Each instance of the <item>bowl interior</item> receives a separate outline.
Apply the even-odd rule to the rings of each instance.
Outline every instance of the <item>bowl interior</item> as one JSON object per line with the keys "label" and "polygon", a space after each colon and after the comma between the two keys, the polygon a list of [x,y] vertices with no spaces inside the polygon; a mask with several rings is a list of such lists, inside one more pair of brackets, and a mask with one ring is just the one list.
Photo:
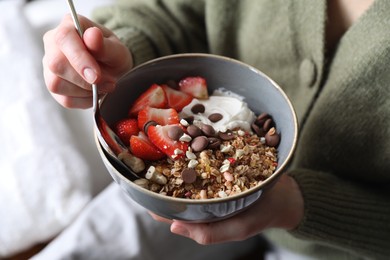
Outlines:
{"label": "bowl interior", "polygon": [[289,100],[281,88],[266,75],[250,66],[235,60],[219,56],[204,54],[186,54],[184,55],[174,55],[154,60],[137,67],[128,73],[118,81],[117,87],[116,91],[106,96],[101,104],[101,113],[108,123],[111,124],[127,116],[128,110],[133,101],[153,83],[164,83],[170,80],[179,80],[187,76],[201,76],[207,79],[208,88],[210,93],[214,90],[220,88],[224,88],[244,97],[244,101],[248,103],[249,106],[257,115],[265,111],[273,117],[277,130],[281,135],[281,140],[278,149],[278,166],[274,175],[287,164],[294,150],[297,137],[297,119],[293,108]]}

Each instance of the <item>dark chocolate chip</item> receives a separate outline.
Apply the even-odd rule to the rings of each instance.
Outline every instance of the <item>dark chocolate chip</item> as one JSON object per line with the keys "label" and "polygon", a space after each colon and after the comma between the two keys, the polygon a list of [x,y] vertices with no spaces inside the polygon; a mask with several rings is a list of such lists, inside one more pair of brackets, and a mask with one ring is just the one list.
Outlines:
{"label": "dark chocolate chip", "polygon": [[270,118],[266,119],[266,120],[263,125],[263,130],[266,132],[268,132],[271,127],[273,127],[273,120]]}
{"label": "dark chocolate chip", "polygon": [[191,147],[194,152],[198,152],[202,151],[208,146],[209,140],[204,136],[199,136],[195,138],[194,138],[191,143]]}
{"label": "dark chocolate chip", "polygon": [[271,128],[266,134],[265,137],[266,143],[268,146],[275,147],[279,144],[280,140],[280,135],[276,132],[275,128]]}
{"label": "dark chocolate chip", "polygon": [[202,113],[206,112],[205,111],[205,106],[203,104],[197,103],[199,104],[195,104],[191,109],[191,112],[195,114]]}
{"label": "dark chocolate chip", "polygon": [[176,126],[172,126],[169,128],[167,133],[169,138],[171,138],[173,140],[178,141],[183,134],[184,132],[181,127],[174,125]]}
{"label": "dark chocolate chip", "polygon": [[183,180],[186,184],[190,184],[196,181],[197,175],[197,171],[191,168],[186,168],[181,172],[181,176]]}
{"label": "dark chocolate chip", "polygon": [[232,131],[230,130],[225,131],[227,132],[219,132],[218,134],[219,138],[221,138],[222,140],[226,140],[225,141],[234,139],[235,137]]}
{"label": "dark chocolate chip", "polygon": [[202,133],[201,129],[198,127],[194,125],[189,125],[187,128],[187,133],[193,138],[201,135]]}
{"label": "dark chocolate chip", "polygon": [[219,113],[213,113],[212,115],[211,113],[208,117],[208,119],[212,122],[216,122],[220,121],[223,117],[223,115]]}
{"label": "dark chocolate chip", "polygon": [[194,117],[192,116],[188,116],[190,117],[183,118],[184,120],[188,122],[188,124],[192,124],[194,120]]}
{"label": "dark chocolate chip", "polygon": [[221,140],[218,138],[213,137],[209,137],[208,140],[208,144],[207,148],[210,149],[214,149],[212,150],[219,149],[221,144]]}
{"label": "dark chocolate chip", "polygon": [[259,126],[260,127],[262,127],[267,119],[270,118],[269,114],[264,112],[259,115],[257,117],[255,121],[255,124]]}
{"label": "dark chocolate chip", "polygon": [[147,133],[149,126],[154,125],[155,127],[158,123],[152,120],[147,122],[146,122],[143,127],[144,132],[147,134]]}
{"label": "dark chocolate chip", "polygon": [[260,128],[257,124],[253,123],[251,126],[252,130],[254,131],[257,136],[262,137],[264,136],[266,132],[262,129],[264,128]]}
{"label": "dark chocolate chip", "polygon": [[202,124],[201,127],[202,132],[207,136],[210,137],[215,136],[216,133],[214,128],[210,125],[206,124]]}

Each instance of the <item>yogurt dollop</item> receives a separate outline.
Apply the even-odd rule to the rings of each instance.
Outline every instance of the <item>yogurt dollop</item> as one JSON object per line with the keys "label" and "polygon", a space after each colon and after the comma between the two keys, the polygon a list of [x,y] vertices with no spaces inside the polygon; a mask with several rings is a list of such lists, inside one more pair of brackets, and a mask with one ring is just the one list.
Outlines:
{"label": "yogurt dollop", "polygon": [[[230,130],[237,128],[247,131],[251,131],[251,124],[255,121],[255,116],[254,112],[250,110],[247,104],[240,99],[227,93],[225,95],[218,91],[218,94],[209,96],[207,100],[193,99],[191,103],[184,107],[180,114],[181,118],[191,117],[195,118],[193,124],[197,125],[201,123],[211,125],[216,131],[225,132],[229,129]],[[194,113],[190,110],[197,104],[201,104],[205,107],[205,111],[202,113]],[[215,122],[210,121],[209,116],[214,113],[218,113],[222,115],[221,119]]]}

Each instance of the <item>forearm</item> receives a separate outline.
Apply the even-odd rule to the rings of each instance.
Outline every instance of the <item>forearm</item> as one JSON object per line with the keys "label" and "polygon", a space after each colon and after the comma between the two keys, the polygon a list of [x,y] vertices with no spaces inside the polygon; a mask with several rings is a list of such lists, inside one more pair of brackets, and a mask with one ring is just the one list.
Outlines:
{"label": "forearm", "polygon": [[390,193],[388,187],[379,187],[379,185],[360,184],[339,178],[331,174],[306,170],[295,170],[289,173],[297,182],[303,195],[305,205],[305,214],[303,219],[299,226],[291,232],[292,234],[300,238],[320,241],[329,244],[346,249],[350,248],[351,251],[355,252],[360,249],[362,253],[378,257],[382,257],[390,255],[390,249],[388,245],[390,237]]}

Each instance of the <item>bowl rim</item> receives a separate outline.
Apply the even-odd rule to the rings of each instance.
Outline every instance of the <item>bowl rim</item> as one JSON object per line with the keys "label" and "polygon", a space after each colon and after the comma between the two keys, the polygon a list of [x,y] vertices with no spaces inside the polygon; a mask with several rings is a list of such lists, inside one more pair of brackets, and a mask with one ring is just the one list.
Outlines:
{"label": "bowl rim", "polygon": [[[238,200],[246,197],[254,193],[262,190],[278,179],[284,173],[283,171],[290,162],[297,146],[298,132],[299,130],[296,112],[290,100],[282,88],[266,74],[255,67],[233,58],[220,55],[203,53],[184,53],[182,54],[175,54],[159,57],[145,62],[133,68],[120,77],[116,83],[117,86],[128,74],[141,69],[154,63],[157,63],[165,60],[183,58],[209,58],[222,60],[224,61],[236,63],[236,64],[247,68],[255,73],[260,75],[268,80],[274,88],[276,88],[285,100],[292,114],[294,134],[291,148],[287,155],[285,160],[274,173],[260,184],[247,190],[234,195],[222,198],[198,199],[190,199],[173,197],[161,194],[151,191],[136,184],[124,176],[109,160],[103,150],[96,133],[96,128],[94,131],[95,142],[102,159],[113,169],[118,177],[123,181],[127,183],[139,191],[155,198],[169,202],[173,202],[181,204],[192,204],[196,205],[211,204]],[[103,103],[105,99],[110,93],[106,94],[100,99],[99,106]]]}

